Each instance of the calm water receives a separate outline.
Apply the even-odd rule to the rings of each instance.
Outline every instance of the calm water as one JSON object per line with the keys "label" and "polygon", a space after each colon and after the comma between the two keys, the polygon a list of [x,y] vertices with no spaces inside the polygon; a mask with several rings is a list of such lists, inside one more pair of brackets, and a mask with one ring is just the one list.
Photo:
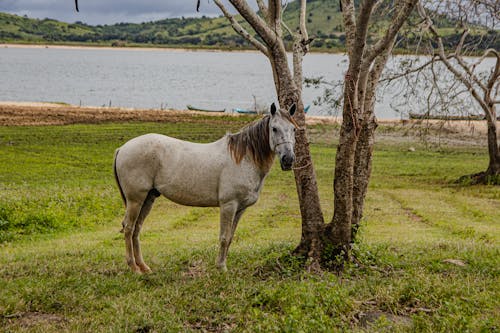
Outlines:
{"label": "calm water", "polygon": [[[139,108],[158,108],[162,107],[184,109],[188,103],[200,107],[216,109],[249,108],[253,105],[255,95],[259,105],[267,105],[276,100],[270,65],[265,57],[259,53],[157,50],[103,49],[14,48],[0,47],[0,101],[34,101],[63,102],[77,105],[94,106],[108,105]],[[347,65],[346,59],[343,55],[323,54],[308,54],[304,59],[304,77],[322,76],[325,80],[339,80]],[[400,116],[388,106],[388,97],[376,107],[377,117],[382,118],[393,118]],[[306,105],[322,94],[322,89],[304,88],[303,98]],[[326,114],[326,106],[316,106],[312,105],[310,114]]]}

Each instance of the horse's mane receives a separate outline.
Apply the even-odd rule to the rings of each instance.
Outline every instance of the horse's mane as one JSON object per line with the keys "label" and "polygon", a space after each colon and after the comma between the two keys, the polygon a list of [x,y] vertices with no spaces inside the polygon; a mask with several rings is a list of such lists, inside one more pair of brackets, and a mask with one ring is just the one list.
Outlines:
{"label": "horse's mane", "polygon": [[247,153],[248,153],[258,167],[264,169],[269,169],[272,164],[274,156],[269,144],[269,126],[270,116],[268,115],[263,118],[250,124],[242,129],[238,133],[232,134],[228,134],[228,148],[233,158],[238,165]]}

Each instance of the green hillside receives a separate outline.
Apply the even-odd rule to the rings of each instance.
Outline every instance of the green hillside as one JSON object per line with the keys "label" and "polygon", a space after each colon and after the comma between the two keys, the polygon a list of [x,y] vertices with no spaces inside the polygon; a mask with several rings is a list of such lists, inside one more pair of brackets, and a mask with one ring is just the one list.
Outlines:
{"label": "green hillside", "polygon": [[[209,18],[174,18],[137,24],[133,23],[121,23],[110,25],[103,25],[91,26],[80,22],[70,24],[50,19],[32,19],[4,13],[0,13],[0,42],[27,43],[87,44],[97,45],[128,46],[203,47],[238,49],[251,48],[242,37],[235,33],[225,17]],[[315,37],[312,44],[313,50],[329,51],[341,51],[344,46],[345,36],[343,30],[341,15],[337,2],[325,0],[308,1],[307,14],[307,25],[309,34]],[[489,47],[500,48],[500,32],[496,31],[488,31],[479,28],[477,35],[478,40],[483,40],[482,48]],[[299,3],[296,1],[289,4],[284,13],[284,21],[291,30],[295,31],[298,26],[298,17]],[[454,31],[453,24],[443,19],[440,24],[447,37],[445,41],[453,42],[459,38],[459,31]],[[382,16],[372,22],[371,36],[379,35],[387,23],[387,18]],[[291,47],[291,36],[285,36],[287,40]],[[403,49],[409,47],[409,44],[399,46]],[[408,28],[411,45],[412,43],[410,28]]]}

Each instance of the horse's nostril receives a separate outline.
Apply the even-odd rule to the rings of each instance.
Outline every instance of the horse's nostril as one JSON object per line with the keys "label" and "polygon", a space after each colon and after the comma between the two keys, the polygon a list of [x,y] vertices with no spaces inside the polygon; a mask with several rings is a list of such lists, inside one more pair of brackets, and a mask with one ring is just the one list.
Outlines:
{"label": "horse's nostril", "polygon": [[281,161],[283,164],[290,165],[294,162],[294,157],[290,155],[284,155],[281,159]]}

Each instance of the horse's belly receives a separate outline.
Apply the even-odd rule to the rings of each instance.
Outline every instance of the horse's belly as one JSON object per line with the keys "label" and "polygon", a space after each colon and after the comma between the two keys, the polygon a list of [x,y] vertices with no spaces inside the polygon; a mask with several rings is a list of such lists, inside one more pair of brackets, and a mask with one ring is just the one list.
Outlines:
{"label": "horse's belly", "polygon": [[169,199],[179,204],[191,206],[208,207],[214,207],[219,206],[218,187],[216,179],[212,180],[204,180],[203,184],[197,183],[195,178],[191,177],[185,177],[173,178],[157,187],[157,190],[163,195]]}

